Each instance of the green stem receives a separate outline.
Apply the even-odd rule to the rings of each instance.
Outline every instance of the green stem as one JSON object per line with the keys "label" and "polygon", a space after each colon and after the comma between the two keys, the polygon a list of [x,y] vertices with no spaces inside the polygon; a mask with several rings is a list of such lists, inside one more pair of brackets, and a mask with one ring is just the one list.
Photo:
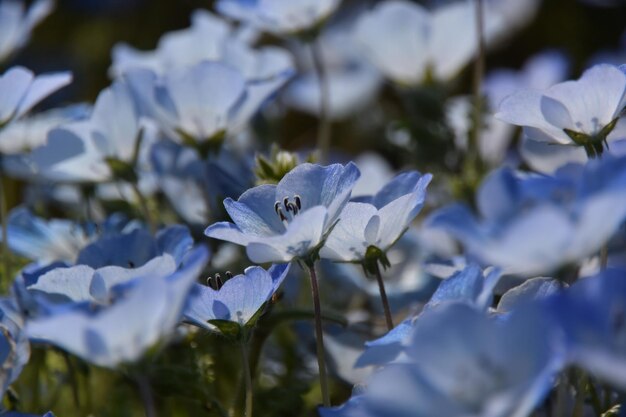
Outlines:
{"label": "green stem", "polygon": [[74,403],[77,410],[81,410],[80,402],[80,398],[77,380],[76,375],[76,370],[74,366],[68,353],[64,351],[62,353],[66,366],[68,381],[71,387],[73,398]]}
{"label": "green stem", "polygon": [[137,198],[142,212],[147,222],[151,232],[154,234],[157,230],[156,224],[154,220],[151,215],[147,200],[146,199],[141,192],[136,182],[129,182]]}
{"label": "green stem", "polygon": [[327,71],[324,66],[323,54],[318,40],[310,43],[313,63],[315,72],[319,83],[320,93],[319,124],[317,140],[317,147],[320,152],[320,164],[327,164],[330,147],[331,135],[331,125],[329,116],[330,100],[330,89]]}
{"label": "green stem", "polygon": [[241,348],[242,362],[246,392],[245,399],[245,417],[252,417],[253,403],[253,389],[251,371],[248,354],[247,344],[242,342],[240,345]]}
{"label": "green stem", "polygon": [[328,386],[327,374],[325,362],[325,356],[323,338],[320,301],[318,283],[314,263],[307,264],[310,277],[313,302],[314,304],[315,323],[316,343],[316,347],[319,371],[320,383],[323,401],[323,405],[326,407],[330,407],[330,400]]}
{"label": "green stem", "polygon": [[466,171],[477,178],[471,178],[472,181],[477,179],[479,168],[479,141],[481,136],[483,105],[482,88],[485,65],[486,48],[484,34],[484,7],[483,0],[475,0],[475,12],[477,35],[478,48],[474,71],[473,89],[474,96],[473,121],[472,129],[469,133],[468,138],[468,147],[466,161]]}
{"label": "green stem", "polygon": [[381,275],[380,268],[377,261],[375,264],[375,274],[377,281],[379,289],[381,300],[383,306],[385,317],[386,322],[388,330],[392,330],[394,327],[391,311],[386,293],[385,287],[383,279]]}
{"label": "green stem", "polygon": [[556,402],[553,411],[552,415],[556,417],[561,417],[565,416],[568,409],[567,402],[568,404],[568,394],[569,382],[567,377],[565,373],[562,373],[559,379],[556,396]]}
{"label": "green stem", "polygon": [[[595,414],[599,417],[601,417],[603,413],[601,402],[596,388],[591,378],[587,378],[587,386],[591,399],[592,405],[594,409]],[[608,406],[606,409],[608,410]]]}
{"label": "green stem", "polygon": [[153,395],[148,378],[143,375],[141,375],[136,378],[136,382],[142,401],[146,417],[157,417],[156,409]]}

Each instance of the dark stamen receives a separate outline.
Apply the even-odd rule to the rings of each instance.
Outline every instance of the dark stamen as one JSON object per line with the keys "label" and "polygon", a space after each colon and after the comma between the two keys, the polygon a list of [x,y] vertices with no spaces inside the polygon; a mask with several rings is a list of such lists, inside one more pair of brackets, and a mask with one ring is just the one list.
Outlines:
{"label": "dark stamen", "polygon": [[222,288],[223,282],[219,273],[217,273],[216,272],[215,277],[216,287],[218,287],[214,289],[218,290]]}
{"label": "dark stamen", "polygon": [[289,202],[288,205],[288,210],[289,210],[293,211],[294,215],[297,215],[299,210],[298,209],[297,205],[291,202]]}
{"label": "dark stamen", "polygon": [[280,203],[281,205],[280,201],[276,201],[274,205],[274,208],[277,215],[278,215],[278,212],[280,208]]}
{"label": "dark stamen", "polygon": [[289,198],[288,197],[284,197],[283,201],[283,205],[287,210],[289,202]]}
{"label": "dark stamen", "polygon": [[295,203],[299,211],[302,207],[301,204],[301,197],[299,195],[295,195],[294,197]]}
{"label": "dark stamen", "polygon": [[284,214],[282,210],[282,209],[279,208],[278,210],[278,214],[280,218],[281,221],[286,221],[287,219],[287,218]]}
{"label": "dark stamen", "polygon": [[233,278],[233,274],[229,271],[226,271],[225,276],[226,274],[227,279],[229,279]]}

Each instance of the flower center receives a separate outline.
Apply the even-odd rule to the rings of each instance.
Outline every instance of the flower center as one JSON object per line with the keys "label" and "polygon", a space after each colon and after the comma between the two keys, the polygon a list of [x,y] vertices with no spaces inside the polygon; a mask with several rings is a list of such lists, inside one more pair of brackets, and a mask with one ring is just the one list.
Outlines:
{"label": "flower center", "polygon": [[287,198],[289,197],[284,197],[282,201],[276,201],[274,205],[275,212],[279,218],[285,225],[297,215],[302,209],[301,198],[299,195],[294,195],[292,199]]}
{"label": "flower center", "polygon": [[233,277],[232,273],[230,271],[226,271],[225,274],[225,279],[222,279],[222,276],[218,273],[217,273],[213,276],[209,276],[206,281],[206,285],[211,288],[217,291],[221,289],[225,282]]}

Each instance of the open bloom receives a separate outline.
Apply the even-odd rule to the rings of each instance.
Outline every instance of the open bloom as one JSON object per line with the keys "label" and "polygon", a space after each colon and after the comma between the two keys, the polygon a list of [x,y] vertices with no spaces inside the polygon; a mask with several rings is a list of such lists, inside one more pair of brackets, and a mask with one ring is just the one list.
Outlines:
{"label": "open bloom", "polygon": [[568,166],[551,176],[524,175],[505,168],[495,171],[482,184],[477,195],[478,217],[467,206],[458,204],[442,208],[430,218],[431,225],[445,230],[462,242],[467,252],[486,263],[504,268],[506,272],[527,275],[548,274],[567,264],[579,264],[587,257],[598,252],[617,230],[626,217],[626,190],[624,186],[626,158],[614,158],[607,155],[600,161],[591,161],[585,166]]}
{"label": "open bloom", "polygon": [[384,187],[368,202],[351,202],[347,204],[342,213],[342,219],[332,231],[320,253],[322,257],[343,262],[364,262],[369,256],[384,256],[385,252],[397,241],[406,230],[422,208],[426,194],[426,189],[432,178],[430,174],[421,175],[417,172],[407,172],[397,176]]}
{"label": "open bloom", "polygon": [[75,260],[79,251],[89,243],[95,236],[87,232],[73,221],[62,219],[55,219],[47,220],[34,216],[27,208],[15,208],[8,217],[8,246],[15,252],[34,261],[41,262],[66,261],[71,262]]}
{"label": "open bloom", "polygon": [[216,6],[219,12],[235,19],[240,20],[264,31],[279,34],[295,34],[313,29],[329,17],[340,4],[340,0],[292,0],[288,1],[280,0],[219,0]]}
{"label": "open bloom", "polygon": [[205,265],[206,255],[205,251],[193,251],[185,261],[183,267],[172,274],[164,276],[147,275],[116,286],[113,297],[108,305],[102,306],[87,302],[56,306],[46,314],[29,321],[26,327],[26,332],[31,340],[52,344],[76,355],[89,362],[100,366],[113,368],[119,365],[136,361],[150,348],[170,338],[179,323],[190,292],[197,277]]}
{"label": "open bloom", "polygon": [[148,116],[155,120],[164,131],[183,142],[192,144],[219,140],[239,132],[245,128],[248,122],[266,100],[280,88],[292,75],[291,69],[276,73],[267,78],[250,81],[238,70],[221,62],[203,61],[193,66],[171,71],[161,77],[148,70],[135,70],[127,73],[127,79],[140,106]]}
{"label": "open bloom", "polygon": [[444,308],[425,312],[417,325],[406,350],[407,357],[404,361],[390,364],[371,377],[365,389],[342,408],[321,411],[323,417],[338,416],[440,416],[523,417],[528,415],[542,400],[552,387],[554,378],[562,366],[563,359],[559,349],[561,343],[552,333],[554,329],[532,312],[512,316],[503,324],[466,305],[452,304]]}
{"label": "open bloom", "polygon": [[316,255],[331,229],[339,218],[342,210],[350,198],[352,187],[361,174],[354,164],[323,166],[305,163],[292,170],[276,185],[262,185],[251,189],[242,194],[237,201],[226,199],[223,204],[235,223],[222,222],[211,225],[204,231],[207,236],[228,241],[245,246],[249,258],[255,263],[274,262],[288,262],[296,258],[305,258]]}
{"label": "open bloom", "polygon": [[0,2],[0,62],[7,58],[14,52],[25,45],[29,40],[31,33],[35,26],[51,13],[54,6],[54,0],[37,0],[25,11],[24,1],[12,0]]}
{"label": "open bloom", "polygon": [[36,282],[26,282],[27,290],[45,295],[47,299],[76,302],[88,301],[107,304],[111,298],[111,289],[118,284],[131,281],[139,277],[149,276],[155,278],[168,276],[180,268],[184,258],[191,249],[193,241],[187,229],[182,226],[171,226],[160,231],[153,238],[146,230],[138,229],[125,233],[105,236],[89,245],[80,252],[75,266],[55,268],[35,278]]}
{"label": "open bloom", "polygon": [[[443,5],[430,11],[417,4],[402,0],[383,1],[360,19],[354,34],[363,47],[366,55],[385,75],[400,85],[417,85],[429,77],[439,80],[447,80],[456,75],[474,56],[478,47],[476,32],[475,10],[471,2],[455,2]],[[489,15],[486,21],[485,33],[488,38],[500,25],[500,19],[496,16]]]}
{"label": "open bloom", "polygon": [[154,138],[153,131],[149,130],[140,120],[140,116],[127,85],[119,80],[99,94],[89,119],[64,124],[49,131],[46,143],[21,158],[30,169],[32,176],[55,181],[84,183],[110,181],[114,179],[137,180],[135,166],[147,159],[148,154],[147,150]]}
{"label": "open bloom", "polygon": [[274,265],[267,270],[257,266],[247,268],[244,273],[230,278],[225,277],[226,281],[222,282],[219,276],[211,277],[216,282],[210,281],[207,286],[199,284],[195,284],[195,292],[184,312],[185,319],[197,326],[214,331],[220,328],[220,321],[234,322],[241,327],[253,325],[258,312],[275,293],[287,275],[289,268],[289,263],[280,265]]}
{"label": "open bloom", "polygon": [[590,157],[602,154],[606,145],[607,137],[614,128],[621,113],[626,105],[626,73],[619,68],[608,64],[599,64],[584,72],[579,80],[559,83],[543,91],[535,90],[524,90],[513,94],[503,101],[496,116],[502,120],[524,128],[524,132],[530,139],[557,144],[582,146]]}
{"label": "open bloom", "polygon": [[0,100],[0,127],[5,124],[24,115],[41,101],[56,91],[70,83],[72,79],[72,75],[68,72],[52,73],[36,76],[28,69],[21,67],[12,67],[0,76],[0,91],[2,91],[2,96]]}
{"label": "open bloom", "polygon": [[[442,308],[451,304],[462,304],[471,306],[479,310],[485,311],[491,306],[493,299],[493,291],[501,276],[500,271],[496,269],[484,271],[474,263],[463,269],[454,273],[442,281],[428,302],[424,307],[424,311]],[[382,337],[365,343],[365,350],[357,362],[355,366],[383,365],[396,359],[410,343],[411,337],[421,318],[421,314],[409,317],[400,323]]]}
{"label": "open bloom", "polygon": [[[484,115],[484,128],[481,133],[479,141],[479,150],[482,159],[494,165],[499,164],[504,158],[516,131],[515,127],[494,117],[494,115],[503,99],[516,92],[523,89],[545,89],[565,79],[569,65],[563,54],[553,51],[546,51],[530,58],[519,71],[504,68],[496,69],[488,73],[483,84],[483,90],[487,97],[489,112]],[[472,98],[468,96],[458,96],[449,101],[447,107],[447,119],[455,134],[455,142],[461,149],[467,149],[468,135],[471,130]]]}
{"label": "open bloom", "polygon": [[111,71],[115,76],[121,76],[135,69],[148,69],[161,76],[171,71],[191,67],[203,61],[222,62],[240,71],[247,80],[256,80],[270,77],[293,68],[291,55],[284,49],[273,46],[253,48],[252,44],[257,40],[257,36],[246,36],[246,30],[239,28],[205,10],[197,10],[191,15],[192,25],[188,28],[164,34],[159,41],[157,48],[152,51],[138,51],[125,44],[116,45],[112,52],[113,63]]}

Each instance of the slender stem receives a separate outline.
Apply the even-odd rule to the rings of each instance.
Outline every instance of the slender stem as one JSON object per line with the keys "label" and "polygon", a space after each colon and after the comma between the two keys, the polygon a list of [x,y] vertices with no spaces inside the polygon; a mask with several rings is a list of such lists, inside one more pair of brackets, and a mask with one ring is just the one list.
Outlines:
{"label": "slender stem", "polygon": [[468,149],[467,154],[466,167],[470,169],[472,174],[477,174],[478,163],[479,159],[479,142],[481,134],[483,106],[482,89],[483,79],[485,67],[485,60],[486,50],[484,34],[484,9],[483,0],[474,0],[475,4],[475,12],[478,48],[474,71],[474,83],[473,87],[474,91],[473,126],[472,130],[468,136]]}
{"label": "slender stem", "polygon": [[317,141],[317,147],[320,152],[320,163],[324,164],[327,163],[331,139],[331,125],[329,116],[330,102],[330,89],[328,75],[324,65],[323,55],[319,40],[310,43],[310,45],[313,61],[314,69],[319,83],[320,93],[319,122]]}
{"label": "slender stem", "polygon": [[381,275],[380,267],[377,261],[375,264],[375,269],[376,273],[375,273],[378,284],[381,300],[383,306],[385,317],[386,322],[388,330],[392,330],[394,326],[391,311],[386,293],[385,287],[383,279]]}
{"label": "slender stem", "polygon": [[253,389],[251,371],[248,355],[248,351],[246,343],[240,343],[242,358],[242,364],[244,376],[246,390],[245,401],[245,417],[252,417],[253,403]]}
{"label": "slender stem", "polygon": [[81,410],[80,402],[80,398],[78,384],[76,374],[76,370],[69,356],[69,354],[64,351],[62,353],[66,366],[68,381],[70,384],[73,396],[74,404],[77,410]]}
{"label": "slender stem", "polygon": [[[603,413],[603,411],[599,395],[597,390],[591,378],[587,378],[587,388],[589,392],[591,398],[591,402],[596,416],[600,417]],[[608,410],[609,406],[605,409]]]}
{"label": "slender stem", "polygon": [[311,284],[312,295],[314,306],[316,341],[316,345],[320,382],[324,407],[330,407],[330,400],[328,388],[327,374],[325,362],[325,357],[323,337],[319,291],[314,262],[306,266],[308,266]]}
{"label": "slender stem", "polygon": [[568,394],[569,382],[567,376],[563,372],[559,379],[556,396],[556,402],[553,411],[552,415],[556,417],[561,417],[565,416],[568,409],[567,402],[568,404]]}
{"label": "slender stem", "polygon": [[147,222],[151,232],[154,234],[157,229],[156,224],[151,214],[148,206],[148,202],[141,192],[137,184],[137,183],[131,181],[130,184],[137,198],[142,212]]}
{"label": "slender stem", "polygon": [[1,164],[2,164],[1,155],[0,156],[0,212],[2,235],[1,250],[2,254],[1,255],[3,267],[3,280],[0,281],[1,286],[2,284],[10,282],[10,262],[8,240],[8,211],[6,194],[4,188],[4,177]]}
{"label": "slender stem", "polygon": [[136,381],[143,404],[146,417],[157,417],[156,409],[153,395],[148,378],[143,375],[141,375],[136,378]]}

